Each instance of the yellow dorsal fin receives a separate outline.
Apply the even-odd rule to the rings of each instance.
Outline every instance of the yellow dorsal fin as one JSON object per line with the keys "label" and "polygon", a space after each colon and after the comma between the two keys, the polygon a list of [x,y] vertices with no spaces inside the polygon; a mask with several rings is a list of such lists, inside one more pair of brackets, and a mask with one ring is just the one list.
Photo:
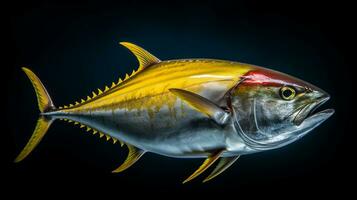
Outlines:
{"label": "yellow dorsal fin", "polygon": [[146,152],[142,150],[131,145],[127,144],[128,148],[128,155],[126,159],[122,165],[121,165],[116,169],[111,172],[116,173],[121,172],[127,169],[131,166],[137,161],[138,161],[141,156]]}
{"label": "yellow dorsal fin", "polygon": [[200,175],[202,173],[212,165],[221,155],[224,151],[225,150],[221,150],[216,153],[213,154],[208,157],[207,158],[199,168],[190,176],[185,180],[184,179],[183,184],[188,182]]}
{"label": "yellow dorsal fin", "polygon": [[119,43],[127,48],[135,55],[139,62],[139,66],[138,71],[142,70],[151,65],[156,64],[160,62],[160,60],[150,53],[144,49],[134,44],[127,42],[121,42]]}

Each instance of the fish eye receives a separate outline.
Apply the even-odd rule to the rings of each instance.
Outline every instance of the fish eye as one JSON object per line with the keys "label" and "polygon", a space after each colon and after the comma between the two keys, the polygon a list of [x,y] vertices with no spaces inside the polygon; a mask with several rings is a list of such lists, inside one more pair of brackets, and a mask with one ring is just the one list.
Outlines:
{"label": "fish eye", "polygon": [[280,95],[282,99],[287,100],[292,100],[296,95],[296,90],[293,88],[289,86],[284,86],[282,87],[281,87],[280,91]]}

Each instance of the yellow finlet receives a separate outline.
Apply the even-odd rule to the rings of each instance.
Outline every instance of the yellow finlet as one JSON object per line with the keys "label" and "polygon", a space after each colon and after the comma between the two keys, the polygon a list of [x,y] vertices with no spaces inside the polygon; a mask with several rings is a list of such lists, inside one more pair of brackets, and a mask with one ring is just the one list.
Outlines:
{"label": "yellow finlet", "polygon": [[87,101],[92,99],[90,98],[92,97],[87,96],[87,100],[86,98]]}
{"label": "yellow finlet", "polygon": [[122,81],[121,77],[120,79],[119,77],[117,84],[120,84]]}
{"label": "yellow finlet", "polygon": [[207,158],[199,168],[190,176],[185,180],[182,182],[183,184],[188,182],[200,175],[202,173],[212,165],[221,155],[224,151],[225,150],[220,150],[220,151],[214,154],[213,154]]}
{"label": "yellow finlet", "polygon": [[112,88],[116,86],[116,85],[113,81],[111,87]]}
{"label": "yellow finlet", "polygon": [[94,136],[97,132],[98,134],[98,131],[93,129],[93,134]]}
{"label": "yellow finlet", "polygon": [[98,95],[102,94],[103,93],[102,90],[101,91],[98,87]]}
{"label": "yellow finlet", "polygon": [[95,92],[93,90],[92,94],[92,98],[95,98],[97,96]]}
{"label": "yellow finlet", "polygon": [[86,101],[83,99],[81,99],[81,103],[84,103]]}
{"label": "yellow finlet", "polygon": [[107,86],[105,86],[104,92],[108,91],[109,89],[109,87]]}
{"label": "yellow finlet", "polygon": [[116,138],[112,138],[113,142],[114,145],[118,140]]}
{"label": "yellow finlet", "polygon": [[88,126],[86,130],[87,132],[91,130],[90,126],[89,128]]}
{"label": "yellow finlet", "polygon": [[135,55],[139,62],[139,65],[138,72],[142,70],[151,65],[161,62],[160,60],[150,53],[144,49],[134,44],[127,42],[121,42],[119,43],[127,48]]}
{"label": "yellow finlet", "polygon": [[109,135],[105,135],[106,137],[107,142],[111,137]]}
{"label": "yellow finlet", "polygon": [[239,154],[238,156],[230,157],[226,157],[220,158],[219,162],[215,168],[208,177],[203,180],[203,182],[206,182],[214,178],[230,167],[240,156]]}
{"label": "yellow finlet", "polygon": [[100,139],[101,138],[105,135],[103,133],[99,132],[100,137],[99,135]]}
{"label": "yellow finlet", "polygon": [[146,152],[142,150],[131,145],[127,144],[128,148],[128,155],[126,159],[122,165],[121,165],[116,169],[112,171],[112,173],[116,173],[121,172],[127,169],[131,166],[137,161],[138,161],[141,156]]}
{"label": "yellow finlet", "polygon": [[81,123],[80,128],[84,128],[86,126],[82,124]]}

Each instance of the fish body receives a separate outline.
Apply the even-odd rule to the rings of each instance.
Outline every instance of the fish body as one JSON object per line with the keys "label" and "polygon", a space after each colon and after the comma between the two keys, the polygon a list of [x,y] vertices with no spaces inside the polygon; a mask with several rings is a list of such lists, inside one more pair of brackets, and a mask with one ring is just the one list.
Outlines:
{"label": "fish body", "polygon": [[[77,124],[83,128],[109,140],[118,141],[127,145],[129,149],[129,156],[123,164],[113,172],[119,172],[125,170],[138,160],[144,153],[149,152],[172,157],[185,158],[207,158],[200,168],[183,182],[190,181],[201,173],[217,160],[221,159],[215,169],[205,181],[212,179],[227,168],[241,155],[267,150],[284,146],[300,138],[332,115],[333,110],[328,110],[307,119],[310,112],[329,98],[328,94],[316,87],[300,80],[278,72],[257,66],[237,62],[209,59],[189,59],[161,61],[142,48],[130,43],[121,43],[135,54],[139,62],[139,69],[118,82],[106,87],[103,91],[99,89],[87,98],[66,106],[56,108],[43,85],[35,74],[28,69],[24,68],[34,87],[39,101],[40,117],[33,136],[15,161],[19,161],[26,157],[40,141],[53,121],[57,119],[61,119]],[[300,99],[298,103],[283,98],[293,92],[295,97]],[[286,109],[277,113],[276,109]]]}

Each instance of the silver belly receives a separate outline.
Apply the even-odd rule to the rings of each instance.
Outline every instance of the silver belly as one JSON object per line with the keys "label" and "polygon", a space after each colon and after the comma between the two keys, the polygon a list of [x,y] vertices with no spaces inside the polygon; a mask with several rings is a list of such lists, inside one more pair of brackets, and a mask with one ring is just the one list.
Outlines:
{"label": "silver belly", "polygon": [[217,150],[224,149],[228,149],[222,156],[231,156],[239,154],[245,154],[251,151],[243,142],[236,132],[233,125],[229,124],[224,126],[220,126],[203,114],[184,105],[178,103],[172,110],[165,106],[158,111],[136,110],[128,110],[120,108],[116,108],[112,110],[95,110],[78,113],[54,113],[54,117],[59,118],[63,117],[81,123],[120,140],[126,143],[130,144],[146,151],[172,157],[206,157]]}

